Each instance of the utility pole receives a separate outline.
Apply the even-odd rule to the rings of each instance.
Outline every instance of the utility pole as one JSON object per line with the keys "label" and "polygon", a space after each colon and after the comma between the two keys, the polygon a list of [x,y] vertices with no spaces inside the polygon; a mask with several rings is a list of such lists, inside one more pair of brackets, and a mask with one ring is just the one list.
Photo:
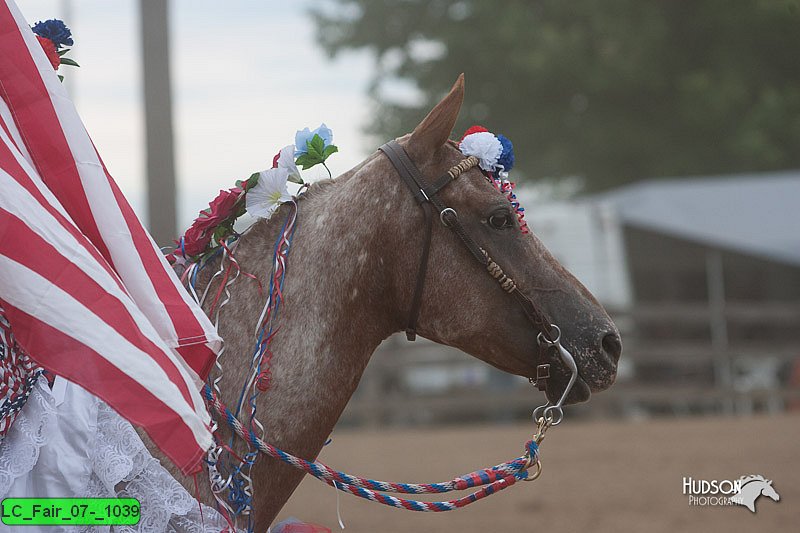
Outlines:
{"label": "utility pole", "polygon": [[173,139],[169,48],[169,28],[167,0],[139,0],[143,67],[146,155],[148,229],[157,243],[162,246],[172,242],[176,237],[176,190]]}
{"label": "utility pole", "polygon": [[714,354],[714,363],[715,385],[724,390],[722,407],[725,414],[733,414],[735,410],[733,391],[733,372],[726,314],[726,296],[724,276],[724,266],[722,254],[718,249],[707,249],[706,254],[706,268],[710,322],[711,341]]}

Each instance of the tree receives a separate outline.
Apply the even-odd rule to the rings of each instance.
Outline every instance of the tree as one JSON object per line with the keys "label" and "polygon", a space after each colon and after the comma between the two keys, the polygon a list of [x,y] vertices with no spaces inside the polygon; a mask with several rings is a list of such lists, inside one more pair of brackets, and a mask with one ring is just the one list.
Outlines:
{"label": "tree", "polygon": [[[725,173],[800,167],[800,16],[797,1],[649,0],[570,1],[552,0],[329,0],[313,10],[319,41],[332,56],[348,49],[369,49],[375,53],[377,67],[371,92],[377,108],[368,131],[383,139],[407,133],[447,90],[460,72],[466,72],[467,92],[459,129],[479,123],[512,139],[518,157],[517,175],[531,179],[582,176],[588,190],[597,190],[648,177]],[[411,101],[386,98],[382,89],[397,81],[412,83],[421,97]]]}

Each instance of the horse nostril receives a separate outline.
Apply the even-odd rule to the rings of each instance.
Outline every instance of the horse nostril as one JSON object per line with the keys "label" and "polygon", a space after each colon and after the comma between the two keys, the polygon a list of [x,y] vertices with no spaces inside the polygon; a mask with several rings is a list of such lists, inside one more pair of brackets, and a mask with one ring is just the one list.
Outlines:
{"label": "horse nostril", "polygon": [[618,363],[622,350],[622,344],[619,335],[615,333],[607,333],[602,340],[602,347],[606,354],[612,359],[614,363]]}

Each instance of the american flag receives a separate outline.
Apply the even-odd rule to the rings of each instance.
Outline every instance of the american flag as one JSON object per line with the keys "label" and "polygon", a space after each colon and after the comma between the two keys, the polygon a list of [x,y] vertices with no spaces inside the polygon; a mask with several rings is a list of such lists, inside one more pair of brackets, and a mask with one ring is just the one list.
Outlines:
{"label": "american flag", "polygon": [[210,369],[221,341],[207,317],[189,297],[105,167],[64,88],[30,28],[12,0],[0,1],[0,198],[0,304],[19,344],[41,366],[78,384],[104,400],[125,418],[144,429],[161,449],[185,474],[198,470],[204,451],[213,443],[208,427],[210,420],[198,390]]}

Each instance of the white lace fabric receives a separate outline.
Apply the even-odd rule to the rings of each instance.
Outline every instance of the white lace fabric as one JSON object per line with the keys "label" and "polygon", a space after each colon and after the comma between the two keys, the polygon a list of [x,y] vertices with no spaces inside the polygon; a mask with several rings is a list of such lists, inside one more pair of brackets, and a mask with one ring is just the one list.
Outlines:
{"label": "white lace fabric", "polygon": [[[135,526],[42,526],[41,531],[51,533],[60,531],[110,533],[215,533],[226,529],[226,522],[216,510],[206,506],[199,503],[149,452],[130,423],[121,417],[106,404],[76,385],[69,383],[63,402],[54,397],[43,377],[34,387],[26,404],[0,446],[0,498],[11,497],[133,497],[140,501],[141,519]],[[38,531],[35,526],[25,526],[26,532]]]}

